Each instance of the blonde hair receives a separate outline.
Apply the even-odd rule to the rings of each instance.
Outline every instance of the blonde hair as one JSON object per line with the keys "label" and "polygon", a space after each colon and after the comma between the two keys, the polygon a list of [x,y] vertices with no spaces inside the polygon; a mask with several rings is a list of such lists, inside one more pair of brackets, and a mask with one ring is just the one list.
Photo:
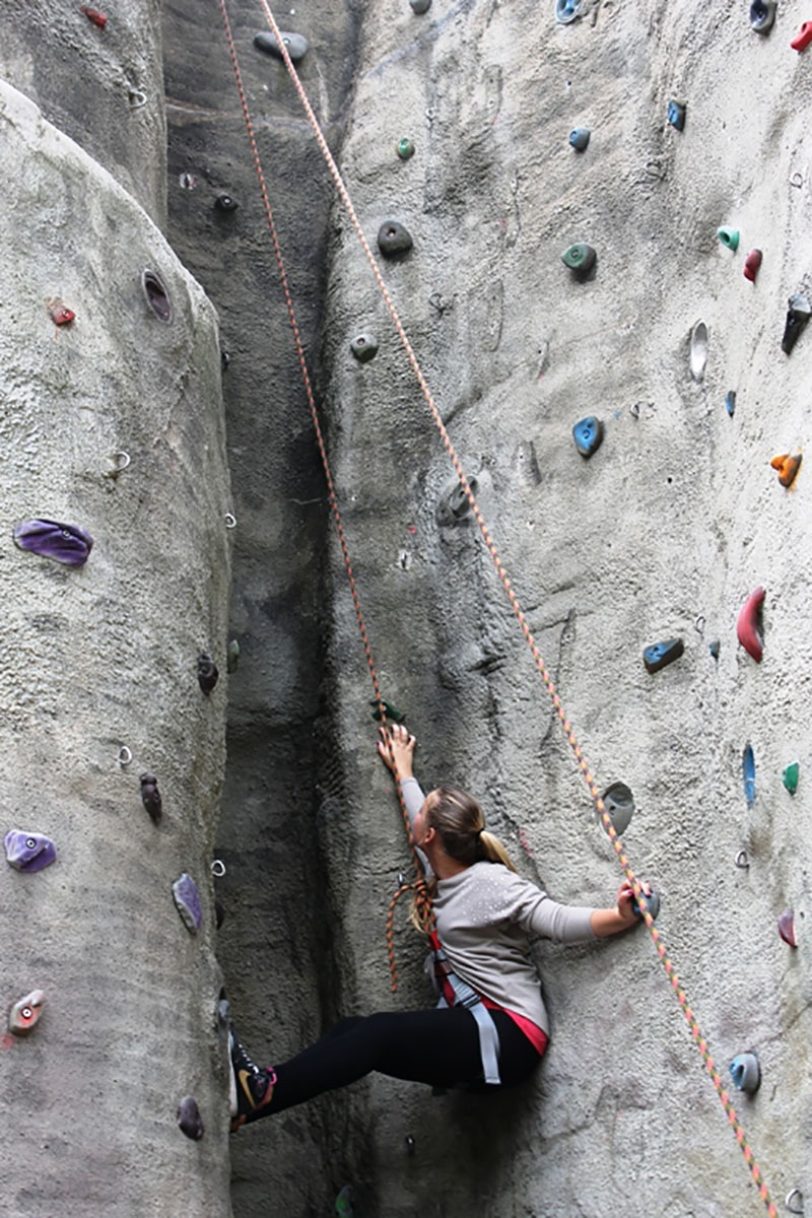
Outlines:
{"label": "blonde hair", "polygon": [[[511,870],[517,870],[504,844],[494,835],[486,831],[484,813],[479,803],[464,791],[450,786],[440,786],[432,792],[426,815],[427,826],[435,828],[447,854],[456,861],[468,865],[483,861],[502,864]],[[412,921],[419,928],[423,930],[413,901]],[[429,895],[433,896],[436,890],[436,877],[428,886]]]}

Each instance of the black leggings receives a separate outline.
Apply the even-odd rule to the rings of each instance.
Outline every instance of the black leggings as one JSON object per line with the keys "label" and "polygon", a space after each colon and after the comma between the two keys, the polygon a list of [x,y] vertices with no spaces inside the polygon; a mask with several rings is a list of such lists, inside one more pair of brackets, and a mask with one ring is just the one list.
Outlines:
{"label": "black leggings", "polygon": [[[317,1043],[275,1068],[277,1080],[272,1099],[256,1116],[273,1115],[324,1092],[348,1085],[375,1070],[392,1077],[444,1088],[466,1086],[491,1091],[483,1082],[478,1026],[471,1013],[462,1008],[438,1008],[413,1012],[377,1014],[341,1020]],[[508,1015],[501,1011],[491,1011],[500,1039],[499,1067],[502,1087],[513,1087],[528,1078],[541,1056]]]}

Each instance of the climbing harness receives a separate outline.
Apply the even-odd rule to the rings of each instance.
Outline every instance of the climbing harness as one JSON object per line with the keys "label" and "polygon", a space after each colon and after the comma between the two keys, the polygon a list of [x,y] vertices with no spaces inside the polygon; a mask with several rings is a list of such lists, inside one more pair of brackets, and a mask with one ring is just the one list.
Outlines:
{"label": "climbing harness", "polygon": [[[364,252],[391,319],[490,556],[567,740],[622,870],[631,887],[650,936],[754,1182],[770,1218],[778,1218],[778,1212],[702,1031],[649,909],[647,899],[604,804],[597,785],[526,618],[421,367],[365,235],[351,199],[294,66],[267,0],[258,0],[276,39],[286,68],[306,114],[333,181]],[[218,0],[249,142],[279,272],[295,346],[327,484],[329,502],[339,540],[362,643],[382,723],[386,724],[385,710],[328,459],[259,152],[247,102],[225,0]],[[387,942],[394,990],[398,981],[394,955],[394,910],[399,899],[406,891],[414,891],[420,923],[427,934],[434,930],[434,915],[399,783],[395,784],[416,878],[399,886],[391,901],[387,916]],[[386,732],[390,763],[395,767],[390,737]]]}
{"label": "climbing harness", "polygon": [[435,976],[440,996],[437,1004],[437,1008],[464,1007],[477,1021],[484,1082],[490,1085],[499,1085],[501,1081],[498,1064],[500,1052],[499,1034],[492,1016],[478,993],[455,974],[436,931],[432,931],[428,937],[431,946]]}

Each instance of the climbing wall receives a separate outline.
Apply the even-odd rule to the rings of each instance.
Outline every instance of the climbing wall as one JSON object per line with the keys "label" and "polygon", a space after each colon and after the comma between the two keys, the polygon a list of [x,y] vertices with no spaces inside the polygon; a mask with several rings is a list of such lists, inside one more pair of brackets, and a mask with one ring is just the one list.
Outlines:
{"label": "climbing wall", "polygon": [[[58,72],[67,91],[69,55],[58,39],[68,26],[85,107],[104,111],[106,73],[91,70],[114,61],[126,37],[114,14],[106,30],[74,11],[39,29],[39,49],[55,76],[26,75],[22,50],[6,68],[32,95],[43,82],[43,108],[4,81],[0,86],[0,128],[7,189],[0,224],[0,426],[3,456],[1,564],[4,595],[2,726],[3,850],[0,889],[3,1025],[0,1031],[0,1209],[10,1216],[229,1215],[225,1032],[219,1007],[221,975],[213,954],[215,911],[211,877],[215,817],[223,774],[225,686],[197,656],[211,652],[224,673],[232,511],[221,403],[217,321],[211,305],[127,186],[139,172],[139,157],[126,170],[77,109],[68,123],[86,151],[48,120]],[[1,43],[8,53],[21,29],[4,9]],[[161,131],[163,107],[153,88],[142,109],[152,110],[151,130]],[[146,176],[138,194],[154,215],[162,207]],[[104,34],[112,39],[108,58],[81,48]]]}
{"label": "climbing wall", "polygon": [[[801,453],[806,443],[812,333],[800,332],[809,302],[794,300],[795,349],[782,351],[789,297],[810,291],[809,53],[790,46],[808,12],[785,2],[768,34],[752,29],[749,4],[559,4],[552,3],[434,2],[424,16],[389,0],[366,6],[352,115],[340,158],[369,242],[403,224],[414,242],[383,271],[601,790],[621,781],[633,792],[635,811],[624,838],[633,865],[663,897],[658,925],[779,1207],[809,1193],[809,819],[804,787],[811,741],[806,710],[810,490],[804,466],[787,488],[770,458]],[[343,506],[385,691],[420,739],[419,774],[427,787],[450,778],[474,791],[525,871],[563,901],[611,904],[620,873],[586,792],[350,227],[337,211],[329,295],[327,411]],[[364,1093],[374,1132],[354,1205],[358,1214],[604,1216],[634,1207],[671,1217],[757,1214],[763,1208],[645,930],[576,950],[544,945],[537,949],[553,1020],[552,1050],[535,1083],[523,1093],[485,1102],[375,1081]],[[349,799],[331,841],[352,863],[335,877],[345,932],[358,946],[358,986],[366,1009],[424,1002],[413,940],[400,935],[401,993],[392,1000],[382,954],[382,913],[406,858],[388,782],[375,768],[365,669],[335,549],[334,649]],[[761,1087],[753,1096],[734,1090],[727,1063],[752,1050],[760,1061]],[[682,639],[683,654],[649,674],[643,648]],[[350,349],[358,333],[380,344],[374,361],[358,363]],[[744,788],[743,754],[751,745],[756,789]],[[796,794],[783,785],[785,767],[801,762]],[[750,595],[766,588],[761,625]],[[652,669],[681,648],[649,654]]]}

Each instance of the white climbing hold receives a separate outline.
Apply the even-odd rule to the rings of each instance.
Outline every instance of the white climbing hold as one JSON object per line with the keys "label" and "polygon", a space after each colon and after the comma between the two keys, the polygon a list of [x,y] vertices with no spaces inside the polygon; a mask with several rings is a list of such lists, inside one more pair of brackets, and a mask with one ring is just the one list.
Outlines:
{"label": "white climbing hold", "polygon": [[704,322],[698,321],[692,329],[690,337],[690,369],[692,378],[699,383],[703,380],[708,354],[708,329]]}

